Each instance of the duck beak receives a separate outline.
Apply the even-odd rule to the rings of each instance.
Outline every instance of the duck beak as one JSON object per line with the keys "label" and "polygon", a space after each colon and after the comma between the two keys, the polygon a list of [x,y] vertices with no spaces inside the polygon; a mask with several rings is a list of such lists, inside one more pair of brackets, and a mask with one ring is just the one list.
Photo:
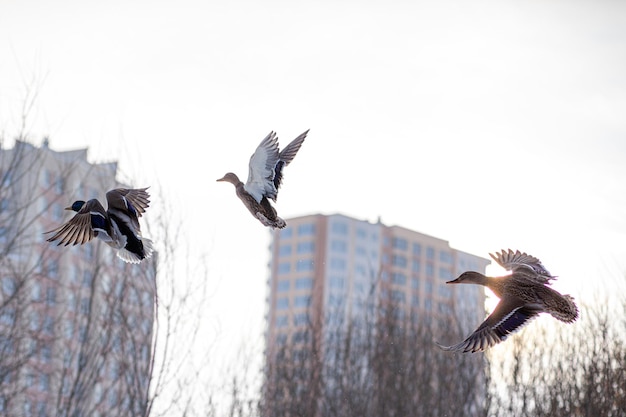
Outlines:
{"label": "duck beak", "polygon": [[71,212],[72,208],[71,206],[69,207],[65,207],[64,210],[70,210]]}
{"label": "duck beak", "polygon": [[221,178],[216,180],[216,182],[218,182],[225,181],[225,177],[223,177]]}
{"label": "duck beak", "polygon": [[456,278],[456,279],[449,281],[446,282],[446,284],[456,284],[460,283],[459,280],[459,278]]}

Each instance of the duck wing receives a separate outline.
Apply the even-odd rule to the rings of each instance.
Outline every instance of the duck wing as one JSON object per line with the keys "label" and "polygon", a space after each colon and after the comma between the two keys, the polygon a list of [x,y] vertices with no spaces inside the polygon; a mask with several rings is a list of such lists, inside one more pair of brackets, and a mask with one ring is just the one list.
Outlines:
{"label": "duck wing", "polygon": [[520,300],[512,299],[514,300],[501,300],[494,310],[478,328],[468,337],[462,342],[452,346],[446,346],[438,345],[442,350],[464,352],[474,352],[483,351],[505,340],[508,336],[521,328],[543,311],[540,305],[532,304],[526,304]]}
{"label": "duck wing", "polygon": [[547,269],[542,264],[540,260],[530,255],[523,253],[518,250],[514,252],[510,249],[508,251],[502,250],[500,253],[490,254],[491,258],[504,268],[514,273],[519,272],[528,274],[528,272],[533,271],[533,277],[543,283],[547,283],[557,277],[551,275]]}
{"label": "duck wing", "polygon": [[108,207],[108,211],[124,221],[134,228],[135,232],[140,229],[138,219],[146,210],[149,206],[149,195],[146,188],[140,189],[129,189],[121,188],[112,190],[107,192],[106,196]]}
{"label": "duck wing", "polygon": [[98,200],[93,199],[86,202],[74,217],[59,227],[46,233],[53,233],[55,234],[46,241],[51,242],[59,240],[57,246],[63,244],[66,246],[87,243],[95,237],[97,231],[101,231],[105,233],[109,233],[106,226],[108,222],[106,211]]}
{"label": "duck wing", "polygon": [[109,191],[106,195],[108,207],[130,212],[134,214],[140,218],[149,206],[150,200],[149,201],[150,195],[146,190],[150,187],[140,189],[130,189],[120,188]]}
{"label": "duck wing", "polygon": [[[282,172],[283,167],[289,164],[294,158],[296,154],[299,150],[307,135],[309,131],[309,129],[301,134],[291,142],[281,151],[279,155],[279,159],[275,167],[274,172],[274,178],[273,180],[275,188],[277,192],[282,182],[283,177]],[[274,200],[277,199],[275,195]]]}
{"label": "duck wing", "polygon": [[244,186],[245,191],[254,197],[258,203],[264,196],[268,198],[276,199],[277,189],[273,182],[275,174],[275,167],[279,160],[279,150],[276,132],[270,132],[259,145],[249,161],[249,173],[248,178]]}

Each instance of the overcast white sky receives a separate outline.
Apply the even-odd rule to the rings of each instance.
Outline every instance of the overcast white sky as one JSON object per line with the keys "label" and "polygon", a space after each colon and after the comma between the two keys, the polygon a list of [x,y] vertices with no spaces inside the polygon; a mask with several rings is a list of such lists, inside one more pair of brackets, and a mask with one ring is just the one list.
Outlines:
{"label": "overcast white sky", "polygon": [[281,217],[338,212],[359,218],[396,224],[446,239],[453,247],[482,256],[502,248],[519,249],[540,257],[549,270],[562,278],[554,285],[579,298],[626,271],[626,5],[623,1],[314,1],[181,1],[173,2],[147,1],[0,1],[0,129],[9,137],[16,133],[25,81],[34,80],[39,95],[28,125],[34,142],[49,134],[53,150],[89,147],[92,161],[119,160],[124,177],[136,186],[153,185],[184,220],[183,229],[197,252],[207,252],[213,300],[205,314],[209,330],[218,329],[218,343],[230,344],[244,332],[253,344],[261,340],[266,289],[269,234],[236,199],[232,185],[214,182],[229,170],[246,179],[248,158],[269,130],[276,130],[283,145],[310,127],[309,137],[286,173],[277,206]]}

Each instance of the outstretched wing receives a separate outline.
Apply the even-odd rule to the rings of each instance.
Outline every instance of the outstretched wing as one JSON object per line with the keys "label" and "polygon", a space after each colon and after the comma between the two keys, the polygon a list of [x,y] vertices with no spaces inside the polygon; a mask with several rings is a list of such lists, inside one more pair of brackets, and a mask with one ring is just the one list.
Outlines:
{"label": "outstretched wing", "polygon": [[438,344],[442,350],[464,352],[474,352],[483,351],[503,341],[512,333],[518,330],[543,311],[539,305],[529,304],[524,304],[520,301],[516,300],[500,302],[489,317],[468,337],[462,342],[452,346],[443,346]]}
{"label": "outstretched wing", "polygon": [[73,218],[62,225],[55,229],[44,233],[55,233],[47,241],[51,242],[59,240],[58,245],[64,244],[66,246],[87,243],[95,237],[95,231],[92,222],[97,224],[97,229],[105,231],[107,219],[104,209],[98,200],[93,199],[86,202]]}
{"label": "outstretched wing", "polygon": [[[273,181],[276,190],[278,190],[282,182],[283,177],[282,172],[283,167],[287,165],[292,161],[299,150],[305,139],[309,131],[309,129],[301,134],[291,142],[280,152],[279,156],[279,160],[275,167],[275,173]],[[276,200],[276,196],[272,199]]]}
{"label": "outstretched wing", "polygon": [[113,208],[119,210],[132,212],[131,213],[140,218],[149,206],[150,200],[149,201],[150,195],[146,190],[150,187],[140,189],[130,189],[120,188],[109,191],[106,195],[108,207],[109,209]]}
{"label": "outstretched wing", "polygon": [[549,272],[542,264],[539,259],[525,253],[523,253],[518,250],[514,252],[510,249],[507,251],[503,250],[490,255],[496,262],[504,268],[513,272],[534,272],[534,278],[539,279],[542,283],[546,283],[555,278]]}
{"label": "outstretched wing", "polygon": [[279,151],[276,133],[270,132],[259,145],[249,161],[249,173],[247,181],[244,185],[244,189],[255,198],[256,202],[260,202],[263,196],[274,199],[277,191],[273,182],[275,173],[274,171],[279,159]]}
{"label": "outstretched wing", "polygon": [[112,218],[117,219],[126,223],[130,226],[135,234],[140,234],[140,227],[138,219],[145,211],[149,205],[149,194],[146,192],[147,188],[139,189],[125,189],[121,188],[109,191],[106,195],[108,206],[108,210]]}

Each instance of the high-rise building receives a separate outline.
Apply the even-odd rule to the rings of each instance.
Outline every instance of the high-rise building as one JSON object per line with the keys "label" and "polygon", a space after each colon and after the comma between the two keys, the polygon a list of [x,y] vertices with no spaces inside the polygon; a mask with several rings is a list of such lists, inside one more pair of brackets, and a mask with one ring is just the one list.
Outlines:
{"label": "high-rise building", "polygon": [[[329,365],[339,353],[324,351],[332,345],[331,338],[343,330],[360,328],[387,315],[398,321],[456,323],[457,328],[470,328],[484,319],[485,294],[480,286],[455,286],[444,284],[468,269],[484,273],[489,260],[452,248],[447,241],[398,226],[388,226],[380,222],[372,223],[338,214],[329,215],[315,214],[287,219],[287,228],[273,231],[269,266],[266,347],[266,374],[270,391],[275,377],[275,369],[287,361],[307,357],[311,359],[306,366],[312,368],[303,371],[304,378],[313,380],[328,372],[317,369]],[[295,391],[281,388],[273,396],[300,395]],[[293,371],[286,369],[284,373],[293,379]],[[314,400],[310,403],[315,408],[319,402]],[[267,414],[272,415],[271,404]]]}
{"label": "high-rise building", "polygon": [[10,416],[127,416],[142,415],[148,393],[154,308],[154,284],[156,269],[154,257],[137,265],[127,264],[117,258],[114,251],[97,239],[83,245],[65,247],[47,242],[44,232],[54,229],[76,213],[63,210],[74,201],[98,198],[106,207],[105,192],[119,186],[116,162],[97,164],[87,162],[87,149],[59,152],[50,149],[46,140],[40,148],[18,140],[13,148],[0,150],[0,414]]}
{"label": "high-rise building", "polygon": [[320,323],[327,322],[324,318],[343,320],[347,317],[363,317],[370,302],[390,298],[398,306],[397,315],[446,316],[460,310],[466,312],[461,318],[471,323],[477,323],[484,319],[485,294],[479,286],[463,286],[462,290],[444,283],[468,269],[484,273],[489,260],[450,247],[447,241],[401,227],[368,222],[337,214],[333,215],[316,214],[289,219],[287,228],[273,232],[269,284],[267,346],[270,351],[300,326],[315,320],[310,313],[321,314]]}

